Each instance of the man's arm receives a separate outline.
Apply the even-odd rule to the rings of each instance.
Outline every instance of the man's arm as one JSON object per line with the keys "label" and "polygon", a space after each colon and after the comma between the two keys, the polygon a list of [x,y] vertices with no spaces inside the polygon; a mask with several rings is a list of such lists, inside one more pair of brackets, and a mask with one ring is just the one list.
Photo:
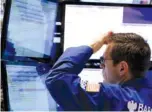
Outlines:
{"label": "man's arm", "polygon": [[79,46],[81,47],[76,47],[68,48],[62,55],[55,64],[52,69],[52,72],[58,72],[57,74],[58,76],[58,73],[64,73],[79,74],[83,68],[85,64],[88,60],[92,54],[93,52],[91,48],[87,46]]}
{"label": "man's arm", "polygon": [[46,84],[49,91],[58,104],[65,110],[96,110],[96,102],[87,94],[85,90],[83,90],[80,86],[80,79],[78,76],[78,75],[82,70],[85,64],[88,60],[92,54],[92,53],[97,51],[106,43],[104,42],[109,34],[108,34],[102,39],[97,41],[89,46],[84,46],[72,48],[67,49],[55,64],[49,73],[46,79]]}
{"label": "man's arm", "polygon": [[80,46],[82,47],[71,48],[67,49],[64,53],[59,59],[53,67],[46,79],[46,85],[48,89],[52,96],[55,100],[61,107],[64,110],[95,110],[95,104],[88,94],[81,88],[80,83],[80,79],[78,76],[78,75],[81,71],[83,69],[84,65],[92,54],[92,50],[90,47],[86,46]]}

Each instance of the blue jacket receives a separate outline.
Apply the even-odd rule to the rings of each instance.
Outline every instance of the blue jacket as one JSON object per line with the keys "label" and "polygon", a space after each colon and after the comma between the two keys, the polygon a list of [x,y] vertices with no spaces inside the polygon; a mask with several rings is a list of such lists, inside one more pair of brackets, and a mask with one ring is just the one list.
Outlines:
{"label": "blue jacket", "polygon": [[85,64],[88,60],[92,54],[93,52],[91,48],[87,46],[79,46],[81,47],[76,47],[67,49],[55,64],[49,73],[46,79],[46,84],[49,91],[52,96],[55,100],[61,107],[64,110],[74,110],[72,111],[79,110],[88,110],[93,111],[91,110],[118,111],[128,111],[126,110],[134,111],[132,110],[142,111],[146,110],[148,111],[152,111],[152,85],[146,78],[142,78],[131,80],[121,85],[113,84],[107,84],[101,83],[99,92],[87,92],[84,87],[83,89],[80,84],[81,80],[78,75],[82,70],[83,69]]}

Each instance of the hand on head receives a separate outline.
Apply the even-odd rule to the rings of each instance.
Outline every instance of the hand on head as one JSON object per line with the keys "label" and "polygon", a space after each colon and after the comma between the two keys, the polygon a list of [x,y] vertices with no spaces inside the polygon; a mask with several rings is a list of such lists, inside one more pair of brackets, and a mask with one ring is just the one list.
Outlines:
{"label": "hand on head", "polygon": [[110,37],[113,33],[114,32],[110,31],[107,33],[103,35],[105,36],[100,37],[99,40],[98,40],[90,45],[90,46],[93,50],[93,53],[97,52],[104,44],[108,44],[110,41]]}
{"label": "hand on head", "polygon": [[114,32],[110,31],[105,34],[104,35],[103,37],[102,35],[101,42],[102,40],[104,44],[106,44],[110,43],[110,37],[113,33]]}

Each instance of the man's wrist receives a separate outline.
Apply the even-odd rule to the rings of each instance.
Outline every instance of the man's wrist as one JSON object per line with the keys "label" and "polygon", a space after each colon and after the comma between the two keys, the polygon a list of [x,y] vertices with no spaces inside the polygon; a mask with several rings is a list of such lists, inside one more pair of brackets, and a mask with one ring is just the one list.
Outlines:
{"label": "man's wrist", "polygon": [[97,52],[104,44],[105,43],[101,41],[97,41],[92,44],[88,46],[91,47],[93,51],[93,53]]}

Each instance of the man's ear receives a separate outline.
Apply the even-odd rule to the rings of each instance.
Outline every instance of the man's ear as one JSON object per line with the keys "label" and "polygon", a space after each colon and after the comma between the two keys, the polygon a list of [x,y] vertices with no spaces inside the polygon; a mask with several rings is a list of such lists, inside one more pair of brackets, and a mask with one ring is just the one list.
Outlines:
{"label": "man's ear", "polygon": [[119,64],[119,70],[120,76],[124,75],[129,72],[129,70],[128,63],[125,61],[121,61]]}

